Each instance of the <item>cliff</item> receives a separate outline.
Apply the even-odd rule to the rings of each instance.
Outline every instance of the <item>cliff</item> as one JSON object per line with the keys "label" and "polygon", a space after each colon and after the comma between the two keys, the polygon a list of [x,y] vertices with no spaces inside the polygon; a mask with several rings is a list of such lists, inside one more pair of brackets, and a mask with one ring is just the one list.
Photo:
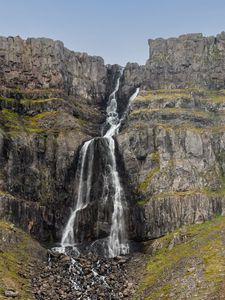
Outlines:
{"label": "cliff", "polygon": [[[1,171],[0,192],[0,218],[8,220],[21,227],[38,239],[52,245],[61,239],[63,229],[74,206],[77,193],[76,173],[78,168],[79,152],[84,141],[100,135],[101,126],[105,118],[105,108],[108,96],[114,86],[118,76],[119,66],[104,66],[102,59],[89,56],[85,54],[73,53],[65,49],[61,43],[43,39],[23,41],[19,38],[12,39],[5,39],[7,50],[4,57],[2,67],[5,74],[1,81],[0,112],[1,135],[0,166]],[[134,291],[128,282],[124,267],[124,260],[117,259],[109,261],[92,255],[80,257],[75,261],[65,255],[53,254],[43,267],[39,261],[33,265],[38,274],[33,272],[29,273],[26,265],[20,263],[21,247],[24,251],[24,257],[28,254],[33,258],[28,248],[15,242],[11,244],[17,251],[9,251],[9,257],[4,264],[3,258],[7,255],[1,255],[0,262],[6,270],[2,277],[11,284],[1,284],[0,298],[16,297],[18,299],[69,299],[94,297],[99,299],[120,298],[123,290],[126,295]],[[94,228],[89,231],[96,219],[96,209],[99,205],[98,201],[99,193],[102,193],[100,179],[95,175],[97,188],[92,196],[94,204],[81,215],[81,226],[80,235],[92,240],[96,237],[91,234]],[[96,163],[96,173],[100,174],[101,168],[100,164]],[[24,270],[19,275],[17,261]],[[97,161],[101,159],[102,151],[97,153]],[[103,221],[108,213],[105,208],[102,217]],[[36,256],[37,244],[32,254]],[[120,284],[115,278],[120,274]],[[6,240],[2,238],[2,244],[7,244]],[[16,237],[14,230],[11,234]],[[31,238],[27,241],[32,244]],[[11,58],[6,60],[7,55]],[[103,156],[102,161],[107,157]]]}
{"label": "cliff", "polygon": [[100,134],[100,128],[105,118],[104,108],[111,88],[118,74],[118,66],[105,66],[102,58],[89,56],[84,53],[75,53],[65,48],[61,42],[43,38],[23,40],[19,37],[2,38],[0,40],[0,123],[1,127],[0,136],[0,185],[1,191],[0,216],[15,223],[40,239],[48,241],[60,239],[62,229],[70,213],[70,209],[73,205],[74,181],[79,150],[83,142],[95,136]]}
{"label": "cliff", "polygon": [[224,102],[225,96],[223,90],[215,91],[203,89],[179,89],[167,90],[144,91],[134,101],[131,108],[131,112],[123,129],[117,138],[120,151],[126,172],[129,177],[130,190],[134,192],[133,198],[136,198],[143,211],[140,217],[141,228],[138,229],[142,239],[155,237],[165,234],[167,231],[188,223],[201,222],[210,218],[216,214],[224,213]]}
{"label": "cliff", "polygon": [[130,221],[131,231],[134,237],[141,240],[160,236],[173,229],[185,224],[204,221],[224,212],[224,106],[225,96],[224,92],[225,72],[224,57],[225,53],[224,44],[225,34],[221,33],[214,37],[204,37],[200,34],[191,34],[183,35],[177,38],[149,40],[149,58],[144,67],[136,64],[128,64],[125,69],[121,93],[126,95],[136,87],[141,85],[141,92],[131,105],[131,111],[117,139],[119,151],[124,165],[125,172],[128,176],[127,182],[128,190],[133,192],[129,199],[136,199],[139,206],[134,206]]}
{"label": "cliff", "polygon": [[[141,88],[141,92],[131,105],[131,110],[123,122],[121,131],[116,138],[116,151],[121,181],[124,187],[129,208],[127,215],[130,238],[141,241],[158,237],[184,224],[204,221],[224,212],[224,165],[225,141],[224,132],[225,120],[224,116],[225,94],[223,89],[225,81],[225,34],[221,33],[215,37],[204,37],[200,34],[185,35],[178,38],[149,40],[150,56],[145,66],[130,63],[125,67],[118,93],[119,99],[119,115],[123,112],[130,96],[137,86]],[[47,39],[29,39],[25,41],[18,37],[0,38],[0,95],[0,165],[1,189],[0,216],[15,223],[43,241],[59,241],[64,227],[74,203],[74,193],[77,189],[74,183],[78,160],[78,154],[83,142],[100,134],[101,125],[105,118],[105,108],[108,97],[114,86],[118,74],[119,66],[105,66],[103,59],[70,51],[60,42]],[[82,227],[88,240],[92,238],[95,211],[89,206],[82,216]],[[95,178],[98,191],[92,195],[94,199],[98,199],[102,176]],[[108,219],[111,207],[103,213],[102,219]],[[97,175],[101,166],[95,170]]]}
{"label": "cliff", "polygon": [[150,80],[152,87],[159,88],[164,87],[171,88],[175,87],[178,88],[198,86],[209,88],[223,88],[225,80],[224,73],[225,63],[224,65],[225,47],[225,33],[223,32],[215,37],[205,37],[201,34],[191,34],[183,35],[177,38],[149,40],[149,47],[150,55],[148,60],[146,66],[150,74]]}

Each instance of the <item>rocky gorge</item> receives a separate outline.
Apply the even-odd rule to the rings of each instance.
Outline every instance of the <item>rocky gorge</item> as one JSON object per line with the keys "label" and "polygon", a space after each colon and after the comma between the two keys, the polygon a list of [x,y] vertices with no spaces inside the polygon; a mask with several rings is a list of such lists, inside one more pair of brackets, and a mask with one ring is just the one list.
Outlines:
{"label": "rocky gorge", "polygon": [[[225,209],[225,114],[225,32],[214,37],[205,37],[200,34],[187,34],[176,38],[149,40],[149,58],[144,66],[129,62],[124,68],[117,94],[117,111],[120,118],[126,113],[122,120],[120,130],[114,137],[117,168],[126,201],[125,217],[128,239],[134,243],[134,249],[147,241],[160,237],[182,226],[195,223],[202,223],[224,213]],[[76,179],[80,151],[85,142],[100,136],[105,119],[108,100],[115,87],[121,68],[117,65],[105,65],[102,58],[71,51],[65,48],[62,42],[43,38],[23,40],[19,37],[0,37],[0,44],[0,200],[0,217],[18,226],[46,245],[54,245],[59,243],[64,229],[76,201],[78,186]],[[103,206],[102,197],[102,186],[104,181],[103,166],[107,159],[105,141],[98,137],[94,147],[95,156],[94,168],[97,175],[93,179],[90,204],[80,211],[78,220],[81,240],[88,244],[109,235],[113,210],[111,205],[99,210]],[[139,95],[130,103],[128,111],[126,111],[130,97],[140,87]],[[98,211],[102,211],[100,217],[96,218]]]}

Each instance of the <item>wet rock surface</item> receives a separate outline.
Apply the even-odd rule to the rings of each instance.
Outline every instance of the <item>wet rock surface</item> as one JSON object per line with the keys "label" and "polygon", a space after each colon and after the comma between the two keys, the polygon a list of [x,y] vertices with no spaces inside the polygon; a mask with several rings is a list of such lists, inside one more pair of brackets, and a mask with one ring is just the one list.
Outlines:
{"label": "wet rock surface", "polygon": [[78,299],[82,300],[93,299],[91,300],[104,299],[110,299],[114,300],[125,299],[131,299],[134,292],[134,283],[128,279],[127,265],[129,258],[127,257],[118,257],[113,259],[109,259],[93,255],[94,254],[82,255],[78,257],[73,257],[50,251],[48,253],[48,263],[41,272],[39,276],[32,278],[31,282],[33,293],[36,299],[41,300],[63,299],[70,300]]}

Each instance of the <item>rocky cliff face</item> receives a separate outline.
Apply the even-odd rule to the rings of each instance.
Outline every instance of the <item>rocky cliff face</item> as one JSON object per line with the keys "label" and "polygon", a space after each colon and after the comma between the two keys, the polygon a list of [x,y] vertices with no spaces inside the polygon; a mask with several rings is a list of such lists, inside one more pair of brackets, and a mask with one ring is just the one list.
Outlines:
{"label": "rocky cliff face", "polygon": [[131,221],[132,226],[139,223],[134,234],[138,239],[157,237],[183,224],[203,221],[224,212],[224,130],[225,120],[224,115],[225,95],[223,90],[211,90],[200,88],[187,88],[185,89],[167,89],[142,91],[132,104],[131,111],[122,131],[117,138],[119,149],[123,159],[126,172],[129,176],[129,190],[133,191],[132,199],[136,198],[141,208],[137,217],[138,208],[134,208],[134,215],[140,222]]}
{"label": "rocky cliff face", "polygon": [[225,34],[224,32],[215,36],[205,37],[201,34],[193,34],[183,35],[178,38],[171,38],[167,40],[159,39],[149,41],[150,56],[146,66],[150,73],[150,79],[153,87],[181,87],[200,86],[208,88],[223,88],[225,81],[224,73],[225,39]]}
{"label": "rocky cliff face", "polygon": [[62,42],[44,38],[22,40],[20,37],[12,37],[6,38],[2,37],[0,40],[0,62],[1,66],[0,81],[0,86],[7,88],[22,89],[56,89],[66,94],[97,102],[101,101],[105,96],[107,85],[107,69],[102,58],[89,56],[84,53],[75,53],[65,48]]}
{"label": "rocky cliff face", "polygon": [[213,89],[224,88],[225,80],[225,66],[224,62],[225,54],[225,33],[223,32],[217,36],[205,37],[201,34],[190,34],[182,35],[177,38],[171,38],[167,39],[159,38],[154,40],[150,39],[149,41],[149,58],[147,61],[145,66],[138,66],[138,64],[127,64],[124,75],[124,92],[130,89],[134,86],[140,85],[144,88],[151,88],[155,89],[164,88],[183,88],[200,87]]}
{"label": "rocky cliff face", "polygon": [[[150,40],[150,56],[145,66],[128,63],[124,71],[118,95],[120,101],[118,107],[120,115],[125,108],[129,97],[137,87],[141,87],[141,94],[136,98],[117,138],[117,155],[120,176],[125,190],[130,208],[129,233],[131,239],[143,240],[159,236],[185,223],[201,222],[218,214],[224,213],[225,138],[224,134],[225,122],[224,114],[225,96],[223,89],[225,82],[225,33],[214,37],[205,38],[200,34],[188,35],[166,40],[162,39]],[[118,66],[105,66],[101,58],[73,52],[65,48],[61,42],[44,39],[29,39],[25,41],[18,37],[0,38],[0,122],[1,126],[0,137],[0,216],[5,218],[21,226],[42,240],[55,241],[60,240],[62,229],[69,216],[76,190],[74,184],[79,150],[84,141],[100,134],[100,129],[105,117],[106,102],[118,75]],[[95,210],[85,211],[83,219],[88,220]],[[107,210],[101,220],[108,219]],[[101,182],[97,181],[97,187],[101,186]],[[99,196],[93,193],[93,199]]]}

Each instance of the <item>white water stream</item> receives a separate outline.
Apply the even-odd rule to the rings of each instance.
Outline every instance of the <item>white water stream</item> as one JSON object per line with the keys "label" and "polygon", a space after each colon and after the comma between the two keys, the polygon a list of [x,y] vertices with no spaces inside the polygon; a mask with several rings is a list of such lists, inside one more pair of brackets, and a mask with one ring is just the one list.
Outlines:
{"label": "white water stream", "polygon": [[[76,234],[79,229],[80,228],[76,228],[74,233],[74,225],[76,221],[77,213],[79,211],[85,208],[88,204],[90,200],[91,181],[93,173],[92,166],[93,168],[93,157],[88,157],[88,150],[91,152],[90,145],[93,143],[94,139],[93,139],[84,143],[84,144],[81,149],[79,156],[79,162],[78,162],[80,169],[79,181],[78,190],[78,195],[76,205],[69,219],[63,232],[62,238],[61,241],[61,246],[62,250],[65,250],[65,247],[70,246],[74,247],[73,246],[78,242],[76,238]],[[86,182],[84,179],[84,173],[85,163],[89,164],[88,165],[88,176]],[[91,156],[94,154],[90,153]]]}

